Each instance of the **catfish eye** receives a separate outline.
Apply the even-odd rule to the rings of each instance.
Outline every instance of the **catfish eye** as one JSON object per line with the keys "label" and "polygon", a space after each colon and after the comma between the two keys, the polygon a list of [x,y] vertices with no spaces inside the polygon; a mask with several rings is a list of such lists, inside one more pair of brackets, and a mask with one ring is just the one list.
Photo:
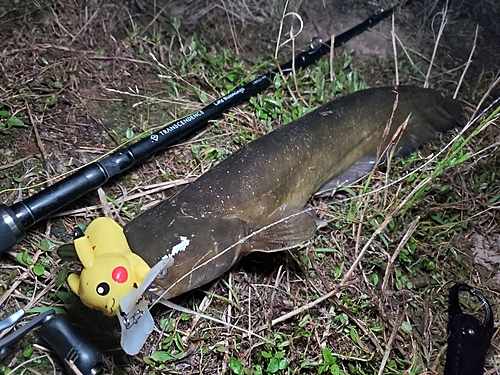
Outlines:
{"label": "catfish eye", "polygon": [[96,288],[96,292],[101,296],[104,296],[108,294],[110,290],[109,284],[105,282],[101,282]]}

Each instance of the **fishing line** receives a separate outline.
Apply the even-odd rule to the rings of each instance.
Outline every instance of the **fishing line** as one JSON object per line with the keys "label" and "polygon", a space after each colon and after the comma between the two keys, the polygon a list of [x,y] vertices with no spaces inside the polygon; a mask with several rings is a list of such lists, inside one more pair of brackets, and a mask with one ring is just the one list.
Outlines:
{"label": "fishing line", "polygon": [[[161,150],[232,108],[268,88],[274,82],[274,78],[281,73],[290,75],[294,70],[307,67],[331,51],[330,40],[325,43],[319,43],[316,49],[314,45],[308,50],[299,54],[295,58],[260,76],[251,82],[236,88],[227,94],[199,110],[185,117],[175,121],[135,143],[125,147],[120,148],[109,155],[78,170],[65,178],[24,200],[9,206],[0,203],[0,253],[4,252],[25,238],[27,229],[71,202],[96,189],[105,184],[110,178],[120,174],[134,165]],[[341,34],[334,39],[333,48],[338,47],[393,14],[397,6],[385,10],[381,9],[363,22]]]}

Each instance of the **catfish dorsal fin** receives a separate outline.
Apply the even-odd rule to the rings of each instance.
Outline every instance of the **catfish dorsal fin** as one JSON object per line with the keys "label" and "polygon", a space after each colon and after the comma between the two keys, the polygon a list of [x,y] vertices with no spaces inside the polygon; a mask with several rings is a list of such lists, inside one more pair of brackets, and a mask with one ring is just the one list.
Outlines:
{"label": "catfish dorsal fin", "polygon": [[260,230],[256,235],[252,236],[249,240],[251,251],[279,251],[290,247],[295,246],[307,241],[313,237],[317,228],[314,216],[307,212],[302,211],[289,205],[285,204],[277,208],[267,219],[267,225],[264,226],[264,230]]}

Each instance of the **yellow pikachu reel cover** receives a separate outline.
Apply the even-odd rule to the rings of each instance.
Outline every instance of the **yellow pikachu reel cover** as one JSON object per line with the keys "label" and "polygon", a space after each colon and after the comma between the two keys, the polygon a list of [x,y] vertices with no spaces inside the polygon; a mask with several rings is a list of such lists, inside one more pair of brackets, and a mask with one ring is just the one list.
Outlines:
{"label": "yellow pikachu reel cover", "polygon": [[72,273],[68,278],[68,283],[72,291],[79,296],[83,303],[89,307],[103,311],[106,316],[114,316],[118,313],[120,299],[130,293],[134,287],[138,287],[151,269],[142,258],[131,251],[121,228],[113,219],[102,217],[91,222],[84,233],[76,228],[74,244],[77,254],[83,266],[80,276]]}

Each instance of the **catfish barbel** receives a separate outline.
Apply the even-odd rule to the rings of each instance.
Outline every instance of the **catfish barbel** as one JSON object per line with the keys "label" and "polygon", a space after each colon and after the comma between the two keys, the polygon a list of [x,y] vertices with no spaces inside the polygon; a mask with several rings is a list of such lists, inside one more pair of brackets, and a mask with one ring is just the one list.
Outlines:
{"label": "catfish barbel", "polygon": [[134,219],[123,228],[131,250],[153,267],[164,255],[171,255],[175,261],[163,277],[155,280],[151,287],[155,294],[165,293],[164,297],[168,299],[198,287],[222,275],[244,256],[254,251],[275,251],[302,243],[312,238],[317,230],[314,216],[302,211],[307,202],[316,192],[335,187],[338,182],[351,182],[366,174],[373,168],[378,153],[384,150],[401,124],[410,117],[395,149],[395,155],[404,156],[444,132],[463,123],[463,110],[460,103],[434,90],[402,86],[368,89],[333,100],[301,118],[246,145],[204,174],[174,197],[161,203]]}

